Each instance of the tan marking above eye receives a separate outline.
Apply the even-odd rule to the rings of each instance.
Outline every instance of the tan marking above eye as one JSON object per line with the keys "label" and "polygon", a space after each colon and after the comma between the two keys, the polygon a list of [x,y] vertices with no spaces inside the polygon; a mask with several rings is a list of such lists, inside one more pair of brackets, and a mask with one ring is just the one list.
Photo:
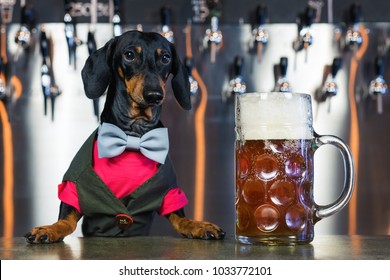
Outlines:
{"label": "tan marking above eye", "polygon": [[142,52],[142,47],[138,46],[136,47],[135,48],[136,52],[139,54],[143,53]]}

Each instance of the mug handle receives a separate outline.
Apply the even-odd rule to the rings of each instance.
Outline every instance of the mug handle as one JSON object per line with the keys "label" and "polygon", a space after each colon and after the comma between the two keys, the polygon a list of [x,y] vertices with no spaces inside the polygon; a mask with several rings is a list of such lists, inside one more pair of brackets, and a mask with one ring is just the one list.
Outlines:
{"label": "mug handle", "polygon": [[339,138],[335,136],[329,135],[319,135],[314,132],[314,151],[323,145],[329,144],[335,146],[341,152],[344,164],[344,174],[345,172],[344,186],[342,192],[336,201],[330,204],[322,206],[323,205],[316,205],[315,216],[320,219],[330,216],[338,212],[347,205],[352,195],[354,187],[354,164],[352,154],[350,148]]}

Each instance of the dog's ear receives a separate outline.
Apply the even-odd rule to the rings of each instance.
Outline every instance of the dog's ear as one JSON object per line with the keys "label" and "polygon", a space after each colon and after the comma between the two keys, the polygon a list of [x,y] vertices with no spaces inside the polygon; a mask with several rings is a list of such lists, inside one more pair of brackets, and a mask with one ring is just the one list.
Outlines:
{"label": "dog's ear", "polygon": [[105,46],[99,49],[90,55],[86,61],[81,73],[82,78],[84,86],[85,93],[88,98],[94,99],[99,97],[103,95],[111,79],[112,74],[111,71],[111,67],[109,63],[111,60],[112,55],[111,54],[115,44],[116,40],[113,38],[105,44]]}
{"label": "dog's ear", "polygon": [[177,54],[175,47],[172,44],[171,49],[173,58],[172,69],[171,73],[173,74],[173,78],[171,82],[172,88],[176,99],[183,109],[187,110],[191,110],[191,96],[190,89],[189,78],[187,70],[182,63]]}

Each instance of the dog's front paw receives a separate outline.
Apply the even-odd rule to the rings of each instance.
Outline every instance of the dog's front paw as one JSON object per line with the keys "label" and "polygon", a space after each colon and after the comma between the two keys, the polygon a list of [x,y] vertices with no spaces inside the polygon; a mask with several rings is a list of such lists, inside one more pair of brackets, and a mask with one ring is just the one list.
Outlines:
{"label": "dog's front paw", "polygon": [[212,223],[204,221],[196,221],[188,218],[183,215],[183,213],[177,212],[173,212],[167,216],[173,227],[177,232],[187,238],[202,239],[208,240],[213,239],[217,240],[225,238],[225,232],[218,226]]}
{"label": "dog's front paw", "polygon": [[209,240],[214,239],[219,240],[224,238],[225,236],[225,232],[218,226],[210,222],[198,221],[189,220],[188,227],[184,228],[182,232],[181,233],[182,235],[188,238],[200,239]]}
{"label": "dog's front paw", "polygon": [[32,229],[25,236],[27,242],[33,244],[48,244],[62,241],[63,237],[59,235],[55,229],[54,230],[53,225],[51,226],[46,226],[36,227]]}

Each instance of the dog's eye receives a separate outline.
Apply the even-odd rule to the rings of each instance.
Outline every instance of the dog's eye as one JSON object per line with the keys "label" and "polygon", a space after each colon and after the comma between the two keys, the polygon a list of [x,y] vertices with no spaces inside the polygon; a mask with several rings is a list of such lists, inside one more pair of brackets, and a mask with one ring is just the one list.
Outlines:
{"label": "dog's eye", "polygon": [[128,51],[124,53],[124,56],[126,60],[131,62],[135,60],[136,57],[133,51]]}
{"label": "dog's eye", "polygon": [[161,58],[161,63],[167,65],[165,64],[169,64],[171,60],[171,58],[168,54],[164,54]]}

